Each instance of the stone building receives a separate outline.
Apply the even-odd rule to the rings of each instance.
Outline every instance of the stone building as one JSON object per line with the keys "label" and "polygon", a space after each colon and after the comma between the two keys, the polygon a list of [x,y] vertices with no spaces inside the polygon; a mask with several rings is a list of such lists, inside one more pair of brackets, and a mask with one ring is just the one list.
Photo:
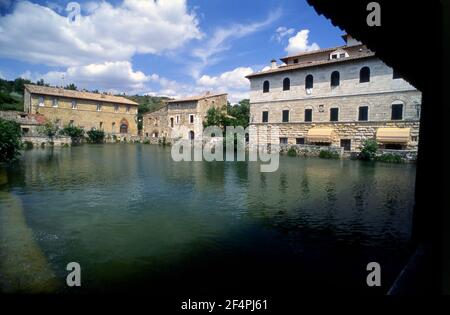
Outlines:
{"label": "stone building", "polygon": [[193,96],[175,100],[170,100],[161,108],[145,115],[143,119],[143,135],[149,138],[165,138],[170,141],[173,139],[197,139],[202,135],[203,127],[203,122],[208,110],[213,107],[220,108],[227,105],[227,94],[212,94],[208,92],[203,95]]}
{"label": "stone building", "polygon": [[66,125],[73,125],[83,127],[86,131],[93,128],[103,130],[107,134],[119,137],[135,136],[138,134],[138,130],[136,121],[138,104],[123,97],[70,90],[60,88],[41,86],[28,84],[25,85],[24,100],[24,109],[27,113],[34,114],[42,114],[49,120],[55,122],[62,127]]}
{"label": "stone building", "polygon": [[348,35],[343,35],[346,45],[339,47],[318,50],[281,58],[283,64],[279,66],[274,59],[269,69],[248,75],[251,84],[250,101],[250,124],[256,132],[250,135],[250,142],[264,144],[268,142],[268,136],[262,133],[263,127],[279,126],[280,134],[278,140],[280,144],[316,144],[342,147],[348,151],[358,151],[363,140],[367,138],[375,138],[384,149],[416,149],[418,144],[421,97],[421,92],[404,80],[391,68],[386,65],[368,48]]}

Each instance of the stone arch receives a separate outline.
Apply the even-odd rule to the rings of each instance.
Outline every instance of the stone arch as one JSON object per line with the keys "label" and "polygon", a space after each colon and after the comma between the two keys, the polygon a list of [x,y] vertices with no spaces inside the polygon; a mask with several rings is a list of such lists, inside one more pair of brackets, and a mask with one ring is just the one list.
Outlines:
{"label": "stone arch", "polygon": [[120,122],[120,133],[124,133],[124,134],[128,133],[129,125],[128,121],[126,120],[128,119],[123,118]]}

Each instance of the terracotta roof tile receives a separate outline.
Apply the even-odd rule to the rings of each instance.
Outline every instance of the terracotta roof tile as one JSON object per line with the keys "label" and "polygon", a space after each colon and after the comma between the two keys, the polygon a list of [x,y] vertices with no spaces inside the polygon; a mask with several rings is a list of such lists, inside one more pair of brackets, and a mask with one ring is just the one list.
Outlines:
{"label": "terracotta roof tile", "polygon": [[35,94],[57,96],[78,99],[83,99],[103,102],[107,102],[123,104],[134,105],[138,105],[137,103],[128,99],[123,97],[110,95],[106,94],[100,94],[88,92],[76,91],[53,87],[42,86],[30,84],[26,84],[25,87],[29,92]]}

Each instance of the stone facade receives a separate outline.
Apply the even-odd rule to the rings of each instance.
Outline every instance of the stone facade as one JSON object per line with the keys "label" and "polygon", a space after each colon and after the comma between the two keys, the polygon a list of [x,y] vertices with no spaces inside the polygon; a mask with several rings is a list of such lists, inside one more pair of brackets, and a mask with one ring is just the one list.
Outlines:
{"label": "stone facade", "polygon": [[208,94],[176,100],[169,101],[165,106],[153,112],[144,115],[143,126],[143,133],[145,137],[152,138],[165,138],[169,141],[176,139],[199,139],[203,131],[203,122],[209,108],[221,108],[227,105],[227,94]]}
{"label": "stone facade", "polygon": [[[410,128],[410,137],[401,144],[395,143],[403,149],[416,149],[418,144],[421,97],[421,93],[407,82],[393,74],[393,69],[387,66],[363,45],[357,43],[356,45],[333,48],[282,58],[286,65],[280,66],[272,65],[271,69],[249,75],[251,85],[250,100],[250,125],[257,131],[250,135],[250,142],[266,144],[267,137],[262,136],[262,130],[267,126],[277,126],[280,131],[279,139],[290,144],[308,143],[308,132],[310,128],[333,128],[333,135],[328,144],[334,146],[346,145],[346,149],[353,151],[359,150],[362,140],[369,138],[376,138],[377,128]],[[331,83],[332,72],[338,72],[338,84],[333,87]],[[363,72],[368,70],[369,76],[364,78]],[[331,60],[333,54],[343,55]],[[383,142],[381,146],[389,147],[389,143]],[[305,119],[310,115],[310,120]],[[283,121],[283,110],[285,116]]]}
{"label": "stone facade", "polygon": [[107,135],[115,135],[120,138],[133,136],[138,134],[137,121],[136,123],[137,111],[137,103],[122,97],[102,94],[65,90],[58,88],[45,87],[30,85],[26,85],[24,99],[24,106],[26,111],[31,114],[40,114],[45,116],[49,120],[55,122],[61,127],[70,124],[84,128],[86,131],[93,128],[104,130]]}

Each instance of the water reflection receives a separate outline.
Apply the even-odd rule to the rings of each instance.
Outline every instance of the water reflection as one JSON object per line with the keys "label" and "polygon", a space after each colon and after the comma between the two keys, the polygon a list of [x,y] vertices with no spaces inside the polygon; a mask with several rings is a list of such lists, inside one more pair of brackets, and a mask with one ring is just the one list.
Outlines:
{"label": "water reflection", "polygon": [[[70,148],[40,149],[25,152],[19,165],[7,170],[9,182],[0,188],[21,197],[26,221],[56,274],[62,280],[65,276],[65,266],[68,261],[79,261],[85,269],[83,290],[138,288],[147,281],[155,281],[170,292],[174,288],[192,290],[188,283],[224,289],[249,287],[263,291],[279,287],[286,278],[302,282],[312,290],[319,279],[331,287],[342,287],[349,292],[365,290],[365,263],[371,259],[384,263],[387,287],[399,270],[406,256],[409,237],[415,169],[414,165],[395,165],[301,158],[281,157],[279,170],[274,173],[260,173],[257,162],[172,162],[169,149],[156,145],[88,145]],[[218,284],[210,283],[219,277],[222,282]],[[330,261],[335,262],[331,269],[326,263]]]}

